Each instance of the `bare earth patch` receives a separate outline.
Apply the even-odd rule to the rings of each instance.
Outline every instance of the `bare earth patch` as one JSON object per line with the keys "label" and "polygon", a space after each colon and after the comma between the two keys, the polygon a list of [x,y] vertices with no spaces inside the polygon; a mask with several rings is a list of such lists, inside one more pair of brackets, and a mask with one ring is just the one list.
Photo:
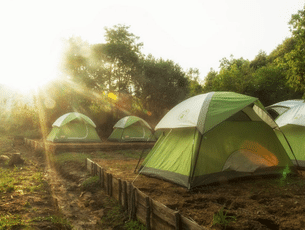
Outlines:
{"label": "bare earth patch", "polygon": [[274,230],[295,229],[305,229],[305,171],[299,171],[299,175],[292,177],[288,177],[284,180],[280,178],[271,177],[247,179],[238,180],[233,182],[203,187],[195,191],[191,191],[171,183],[157,179],[135,174],[134,170],[139,160],[126,157],[124,155],[112,152],[108,152],[110,159],[92,159],[97,163],[118,178],[133,182],[135,186],[152,198],[175,210],[179,210],[185,216],[196,221],[200,225],[214,229],[225,229],[224,225],[217,224],[212,226],[214,216],[223,208],[227,215],[236,217],[236,221],[229,223],[226,229],[270,229]]}

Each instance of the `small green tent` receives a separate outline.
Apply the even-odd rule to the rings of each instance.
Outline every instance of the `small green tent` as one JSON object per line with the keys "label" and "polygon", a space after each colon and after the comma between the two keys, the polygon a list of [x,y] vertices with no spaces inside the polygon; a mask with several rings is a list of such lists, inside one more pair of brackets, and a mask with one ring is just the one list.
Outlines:
{"label": "small green tent", "polygon": [[[289,156],[292,160],[295,165],[305,168],[305,100],[289,100],[287,101],[280,102],[267,107],[267,111],[271,114],[277,114],[276,120],[275,120],[278,125],[281,129],[285,136],[281,133],[277,132],[279,138],[286,150]],[[291,145],[289,147],[288,143]],[[286,138],[288,142],[287,144]]]}
{"label": "small green tent", "polygon": [[75,112],[71,112],[64,115],[58,118],[52,125],[52,129],[47,138],[47,141],[56,142],[101,142],[101,141],[95,129],[96,126],[92,120],[88,117],[80,113]]}
{"label": "small green tent", "polygon": [[156,139],[149,124],[144,120],[138,117],[134,116],[126,116],[118,121],[114,126],[114,129],[108,139],[110,141],[128,142],[137,141],[156,141]]}
{"label": "small green tent", "polygon": [[283,172],[284,167],[293,165],[286,152],[273,130],[279,128],[274,121],[265,110],[262,104],[255,98],[231,92],[213,92],[205,94],[198,95],[182,102],[169,111],[156,126],[156,130],[163,130],[162,134],[142,164],[139,172],[142,174],[167,180],[190,189],[198,186],[230,179],[254,175],[279,174]]}

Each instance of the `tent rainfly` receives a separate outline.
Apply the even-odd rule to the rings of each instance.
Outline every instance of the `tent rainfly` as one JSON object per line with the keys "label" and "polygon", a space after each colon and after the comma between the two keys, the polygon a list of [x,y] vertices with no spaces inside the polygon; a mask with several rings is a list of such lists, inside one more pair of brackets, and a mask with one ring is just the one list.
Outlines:
{"label": "tent rainfly", "polygon": [[304,100],[300,100],[302,99],[298,100],[289,100],[281,102],[279,102],[275,104],[271,105],[267,107],[266,108],[266,109],[273,118],[275,119],[282,114],[287,111],[291,108],[296,106],[304,104]]}
{"label": "tent rainfly", "polygon": [[284,168],[288,166],[294,171],[293,163],[289,158],[283,146],[272,129],[278,129],[277,125],[257,98],[230,92],[211,92],[192,97],[178,104],[166,114],[156,126],[156,130],[163,130],[162,134],[142,164],[139,173],[146,175],[164,179],[190,189],[199,186],[245,176],[258,175],[281,174]]}
{"label": "tent rainfly", "polygon": [[149,124],[144,120],[138,117],[134,116],[126,116],[118,121],[114,126],[114,130],[108,138],[109,141],[130,142],[135,141],[156,141],[156,139]]}
{"label": "tent rainfly", "polygon": [[47,141],[56,142],[101,142],[101,141],[95,129],[96,126],[92,120],[88,117],[80,113],[75,112],[71,112],[61,116],[53,123],[51,131],[47,137]]}
{"label": "tent rainfly", "polygon": [[[292,160],[295,165],[305,168],[305,100],[289,100],[287,101],[279,102],[266,108],[269,113],[272,114],[279,113],[275,121],[281,129],[285,136],[285,137],[280,133],[276,132],[279,138],[286,150],[289,156]],[[287,144],[286,137],[290,146]],[[282,109],[280,113],[279,109]],[[292,148],[293,154],[291,151]]]}

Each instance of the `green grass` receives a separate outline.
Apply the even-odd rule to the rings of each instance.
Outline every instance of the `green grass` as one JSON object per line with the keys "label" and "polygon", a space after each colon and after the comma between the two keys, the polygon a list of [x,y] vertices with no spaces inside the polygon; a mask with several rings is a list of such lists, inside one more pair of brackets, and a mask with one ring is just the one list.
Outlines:
{"label": "green grass", "polygon": [[11,170],[6,168],[0,168],[0,193],[7,193],[11,192],[15,190],[15,185],[13,184],[17,183],[16,180],[16,178],[14,176],[14,171]]}
{"label": "green grass", "polygon": [[67,153],[63,153],[55,155],[54,158],[55,163],[62,164],[63,164],[68,161],[73,161],[81,163],[83,163],[86,161],[84,160],[91,157],[91,155],[90,154],[82,153],[75,153],[65,152]]}
{"label": "green grass", "polygon": [[59,216],[53,215],[52,216],[44,217],[36,217],[30,220],[30,222],[36,222],[49,221],[56,225],[58,225],[62,227],[61,229],[72,229],[72,226],[70,222],[63,218]]}
{"label": "green grass", "polygon": [[23,189],[21,190],[27,192],[32,192],[44,190],[45,186],[45,182],[43,178],[43,174],[41,172],[37,172],[33,174],[27,178],[23,175],[21,174],[24,169],[23,167],[17,167],[15,166],[13,170],[10,168],[0,168],[0,193],[9,193],[19,189]]}
{"label": "green grass", "polygon": [[15,227],[20,227],[22,226],[24,230],[24,228],[29,229],[29,224],[18,215],[15,215],[9,213],[0,215],[0,229],[18,229]]}
{"label": "green grass", "polygon": [[126,230],[147,230],[147,229],[144,225],[137,221],[128,221],[124,226]]}
{"label": "green grass", "polygon": [[99,151],[93,154],[87,153],[86,153],[66,152],[54,155],[53,158],[54,162],[61,165],[68,161],[72,162],[76,162],[85,164],[85,159],[90,158],[96,157],[99,158],[105,158],[108,156],[104,153]]}
{"label": "green grass", "polygon": [[224,207],[222,207],[217,213],[213,215],[213,224],[211,225],[221,224],[219,225],[224,225],[226,230],[227,225],[231,223],[231,222],[235,222],[236,218],[235,216],[227,216],[227,212],[224,212]]}
{"label": "green grass", "polygon": [[92,192],[98,190],[96,189],[100,189],[100,183],[99,176],[94,176],[92,177],[91,177],[82,182],[81,187],[82,190],[86,191],[90,191]]}
{"label": "green grass", "polygon": [[[115,152],[123,155],[123,156],[128,158],[139,159],[141,155],[143,150],[118,150]],[[142,158],[145,158],[149,152],[151,150],[149,149],[145,149],[143,153]]]}

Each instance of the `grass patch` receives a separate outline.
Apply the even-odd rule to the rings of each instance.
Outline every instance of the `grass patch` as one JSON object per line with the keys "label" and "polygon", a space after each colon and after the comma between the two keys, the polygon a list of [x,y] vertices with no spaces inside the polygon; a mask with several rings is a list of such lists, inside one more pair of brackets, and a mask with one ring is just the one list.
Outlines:
{"label": "grass patch", "polygon": [[235,216],[227,216],[227,212],[224,212],[224,207],[222,207],[217,213],[213,215],[213,222],[212,226],[216,225],[217,224],[224,225],[226,230],[227,225],[232,222],[235,222],[236,218]]}
{"label": "grass patch", "polygon": [[146,230],[147,228],[142,224],[138,221],[131,221],[133,220],[127,221],[128,217],[127,213],[123,211],[123,209],[115,199],[111,198],[110,198],[106,200],[107,205],[105,206],[110,207],[105,209],[105,215],[102,217],[101,224],[103,227],[110,226],[114,228],[115,229],[119,226],[118,230],[119,229],[134,230]]}
{"label": "grass patch", "polygon": [[144,225],[137,221],[128,221],[124,226],[126,230],[147,230],[147,229]]}
{"label": "grass patch", "polygon": [[[121,154],[125,157],[135,159],[139,159],[141,155],[143,150],[119,150],[115,152]],[[143,153],[142,158],[145,158],[149,152],[151,150],[149,149],[145,149]]]}
{"label": "grass patch", "polygon": [[18,229],[15,227],[25,227],[29,228],[29,224],[18,215],[13,215],[9,213],[8,213],[4,215],[0,215],[0,229]]}
{"label": "grass patch", "polygon": [[105,213],[101,220],[102,227],[103,226],[123,226],[128,217],[119,204],[114,198],[110,198],[104,201],[106,202],[105,206],[108,207],[110,207],[105,209]]}
{"label": "grass patch", "polygon": [[53,159],[55,163],[59,164],[60,165],[64,164],[66,162],[75,162],[80,163],[85,165],[85,159],[90,158],[98,157],[99,158],[105,158],[109,157],[104,153],[99,151],[98,152],[90,153],[68,152],[62,153],[54,155]]}
{"label": "grass patch", "polygon": [[44,217],[36,217],[30,220],[32,222],[38,222],[49,221],[53,224],[59,226],[57,227],[62,227],[59,229],[72,229],[73,226],[72,226],[70,222],[63,218],[59,216],[53,215],[52,216]]}
{"label": "grass patch", "polygon": [[60,164],[60,165],[66,163],[64,162],[72,161],[80,163],[85,163],[85,159],[88,158],[92,157],[91,156],[90,154],[85,153],[65,152],[67,153],[63,153],[55,155],[54,158],[55,163]]}
{"label": "grass patch", "polygon": [[100,188],[100,181],[98,176],[95,176],[91,177],[82,182],[81,187],[82,190],[87,191],[93,192]]}
{"label": "grass patch", "polygon": [[46,183],[43,178],[43,174],[41,172],[37,172],[27,177],[25,177],[22,173],[25,169],[22,167],[16,167],[15,165],[14,169],[8,168],[0,168],[0,193],[8,193],[13,192],[21,188],[25,191],[30,192],[40,191],[44,189],[45,187],[45,183]]}
{"label": "grass patch", "polygon": [[16,180],[14,176],[14,171],[8,168],[0,168],[0,193],[7,193],[11,192],[15,190],[15,186]]}

